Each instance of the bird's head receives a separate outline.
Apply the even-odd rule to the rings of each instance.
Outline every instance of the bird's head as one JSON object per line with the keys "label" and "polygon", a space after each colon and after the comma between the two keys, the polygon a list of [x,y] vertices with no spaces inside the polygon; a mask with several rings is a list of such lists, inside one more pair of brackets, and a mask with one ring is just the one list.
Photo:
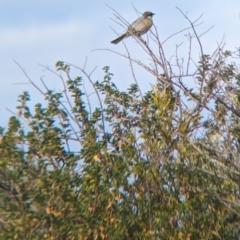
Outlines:
{"label": "bird's head", "polygon": [[143,13],[143,16],[147,18],[148,17],[152,17],[154,14],[155,16],[155,14],[149,11],[147,11]]}

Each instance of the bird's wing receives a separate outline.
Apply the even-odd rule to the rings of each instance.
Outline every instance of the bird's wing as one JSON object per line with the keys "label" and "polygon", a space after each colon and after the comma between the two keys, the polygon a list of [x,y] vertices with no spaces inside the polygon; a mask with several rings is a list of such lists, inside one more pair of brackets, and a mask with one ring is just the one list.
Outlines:
{"label": "bird's wing", "polygon": [[146,18],[144,19],[136,25],[134,29],[138,34],[138,31],[141,35],[147,32],[151,27],[153,23],[151,18]]}
{"label": "bird's wing", "polygon": [[136,29],[135,29],[144,18],[144,16],[142,16],[137,19],[131,24],[129,26],[127,30],[127,32],[132,32],[132,30],[136,31]]}

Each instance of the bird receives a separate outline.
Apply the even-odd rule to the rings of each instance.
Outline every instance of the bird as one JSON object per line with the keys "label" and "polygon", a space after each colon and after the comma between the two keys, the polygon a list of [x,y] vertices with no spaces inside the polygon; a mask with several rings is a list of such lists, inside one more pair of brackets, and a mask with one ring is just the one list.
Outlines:
{"label": "bird", "polygon": [[111,43],[116,44],[123,40],[125,38],[129,36],[134,35],[140,36],[146,33],[151,27],[153,25],[152,16],[155,15],[155,14],[149,11],[147,11],[143,13],[142,16],[137,19],[127,28],[126,32],[121,35],[115,39],[111,41]]}

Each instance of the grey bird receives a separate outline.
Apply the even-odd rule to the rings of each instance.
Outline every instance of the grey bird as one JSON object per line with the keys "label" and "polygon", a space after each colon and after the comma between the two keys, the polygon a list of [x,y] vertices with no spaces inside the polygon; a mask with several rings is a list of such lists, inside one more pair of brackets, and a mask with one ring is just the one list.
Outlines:
{"label": "grey bird", "polygon": [[124,34],[120,35],[119,37],[111,41],[111,43],[116,44],[123,40],[125,38],[129,36],[134,35],[140,36],[146,33],[151,27],[153,25],[152,16],[155,15],[154,13],[147,11],[145,12],[144,12],[142,16],[137,19],[130,25],[129,26]]}

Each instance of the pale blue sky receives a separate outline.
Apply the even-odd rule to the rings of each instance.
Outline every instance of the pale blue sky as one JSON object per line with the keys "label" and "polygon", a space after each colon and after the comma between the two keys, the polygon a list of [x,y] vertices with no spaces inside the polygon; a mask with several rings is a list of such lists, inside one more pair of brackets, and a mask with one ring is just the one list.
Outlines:
{"label": "pale blue sky", "polygon": [[[26,71],[34,82],[39,83],[39,78],[43,76],[48,84],[57,90],[61,90],[60,82],[55,80],[38,65],[39,63],[54,68],[55,63],[60,59],[82,67],[87,56],[88,58],[87,70],[91,71],[95,66],[99,66],[93,76],[93,80],[101,80],[103,66],[108,65],[114,74],[114,81],[123,89],[127,89],[130,83],[130,74],[129,63],[118,56],[106,51],[91,51],[100,48],[108,48],[124,53],[124,48],[122,44],[114,45],[110,44],[111,40],[116,37],[110,26],[120,33],[124,30],[111,20],[114,12],[105,5],[107,4],[118,11],[128,22],[132,22],[137,16],[131,3],[141,12],[148,10],[155,13],[154,22],[157,27],[161,40],[165,39],[171,34],[188,26],[187,22],[176,8],[177,6],[187,13],[193,21],[203,13],[203,23],[199,28],[199,33],[203,32],[213,25],[213,29],[202,38],[205,53],[211,53],[225,33],[228,50],[233,50],[240,45],[240,0],[227,1],[213,0],[204,0],[200,1],[192,0],[173,0],[169,1],[157,0],[120,1],[100,0],[93,1],[79,0],[58,1],[54,0],[34,0],[0,0],[0,81],[1,85],[0,92],[0,125],[4,126],[10,114],[5,108],[15,109],[17,96],[24,90],[29,91],[35,103],[43,100],[31,85],[17,84],[27,82],[24,76],[12,60],[16,60]],[[174,52],[175,45],[185,41],[184,32],[172,40],[167,46],[166,52],[170,55]],[[137,58],[146,58],[143,52],[136,49],[136,42],[129,37],[125,42],[132,51],[132,57],[135,53]],[[149,89],[150,83],[154,83],[154,79],[148,78],[143,74],[138,73],[141,90]]]}

